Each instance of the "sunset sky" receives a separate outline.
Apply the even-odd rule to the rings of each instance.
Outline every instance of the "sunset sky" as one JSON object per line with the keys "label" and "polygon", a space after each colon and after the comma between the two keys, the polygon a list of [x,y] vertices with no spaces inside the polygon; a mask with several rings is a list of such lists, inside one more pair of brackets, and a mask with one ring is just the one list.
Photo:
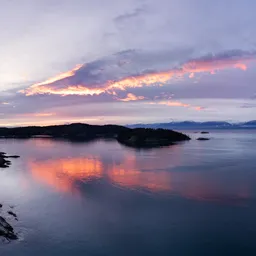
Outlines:
{"label": "sunset sky", "polygon": [[213,1],[205,0],[83,0],[1,0],[0,19],[1,42],[0,47],[0,126],[39,125],[79,122],[98,124],[112,123],[117,124],[164,122],[187,120],[203,121],[210,120],[243,121],[255,119],[256,113],[256,1],[252,0]]}

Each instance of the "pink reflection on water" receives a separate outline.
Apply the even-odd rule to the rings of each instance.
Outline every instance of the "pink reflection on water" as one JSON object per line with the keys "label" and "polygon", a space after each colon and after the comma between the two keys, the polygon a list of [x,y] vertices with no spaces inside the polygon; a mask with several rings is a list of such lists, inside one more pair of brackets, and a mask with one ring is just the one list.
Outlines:
{"label": "pink reflection on water", "polygon": [[[61,192],[72,192],[80,190],[74,185],[78,181],[92,181],[98,179],[105,179],[112,184],[123,188],[149,191],[153,193],[167,193],[173,195],[177,195],[189,199],[203,201],[214,201],[228,203],[234,203],[249,199],[251,195],[252,184],[251,177],[247,176],[242,172],[237,172],[237,174],[232,176],[232,170],[226,173],[219,169],[213,170],[191,169],[191,166],[184,166],[184,154],[182,145],[145,152],[139,152],[125,149],[121,155],[108,154],[108,161],[100,154],[96,156],[96,154],[85,157],[62,157],[45,160],[29,160],[28,165],[33,177],[37,180],[52,187]],[[192,166],[196,166],[195,159]],[[199,157],[196,161],[200,161]]]}

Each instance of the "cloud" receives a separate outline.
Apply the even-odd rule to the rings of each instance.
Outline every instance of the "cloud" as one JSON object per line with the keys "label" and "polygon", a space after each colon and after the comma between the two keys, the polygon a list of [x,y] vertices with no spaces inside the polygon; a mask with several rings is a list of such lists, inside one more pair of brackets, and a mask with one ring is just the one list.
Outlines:
{"label": "cloud", "polygon": [[28,117],[47,117],[56,116],[56,113],[22,113],[24,114],[20,114],[17,116]]}
{"label": "cloud", "polygon": [[146,9],[141,8],[137,8],[135,9],[131,12],[126,13],[118,16],[113,20],[118,23],[122,22],[131,21],[129,20],[135,18],[139,16],[146,11],[144,10]]}
{"label": "cloud", "polygon": [[195,78],[196,74],[202,74],[206,73],[211,74],[215,74],[217,71],[229,69],[240,69],[245,71],[249,62],[255,60],[256,56],[256,51],[249,52],[238,50],[232,50],[213,55],[213,53],[202,57],[189,60],[178,66],[167,70],[158,71],[154,70],[145,70],[133,75],[128,69],[126,73],[120,66],[120,61],[125,55],[125,59],[131,55],[130,51],[122,53],[109,59],[108,58],[82,65],[78,65],[73,69],[67,72],[58,75],[45,81],[34,84],[21,92],[28,96],[39,94],[52,94],[64,96],[71,95],[91,95],[110,94],[115,95],[119,91],[123,91],[129,88],[139,88],[147,86],[160,86],[169,82],[178,80],[187,76],[192,79]]}
{"label": "cloud", "polygon": [[255,100],[256,98],[256,94],[255,94],[250,98],[253,100]]}
{"label": "cloud", "polygon": [[[191,99],[183,98],[168,100],[158,99],[160,100],[151,100],[133,101],[132,104],[117,101],[96,103],[91,102],[89,103],[81,97],[60,97],[61,104],[57,99],[57,96],[42,96],[28,97],[22,96],[28,99],[30,103],[17,103],[16,108],[11,108],[2,116],[0,112],[0,125],[4,126],[19,125],[42,125],[59,124],[75,122],[83,122],[95,124],[102,124],[106,123],[121,124],[161,122],[168,122],[170,118],[178,121],[187,120],[203,121],[210,120],[223,120],[246,121],[254,118],[254,109],[248,108],[241,108],[241,105],[249,101],[242,99],[214,99],[210,98],[198,99]],[[184,107],[176,103],[174,104],[179,106],[169,106],[165,104],[157,104],[159,102],[167,101],[180,102],[191,107]],[[57,113],[55,115],[44,117],[34,117],[40,113]],[[192,107],[203,106],[203,111],[197,111]],[[153,101],[155,104],[148,104]],[[56,106],[52,104],[57,102]],[[36,107],[31,108],[32,105]]]}
{"label": "cloud", "polygon": [[[105,1],[99,0],[89,1],[77,0],[76,4],[67,0],[57,2],[48,0],[42,1],[26,0],[28,1],[4,1],[0,13],[1,40],[0,51],[1,55],[0,74],[0,102],[11,102],[8,106],[0,103],[0,119],[5,123],[16,115],[15,122],[50,120],[54,122],[61,120],[73,120],[72,117],[82,118],[86,116],[104,116],[106,122],[117,121],[124,117],[124,123],[128,122],[128,118],[138,117],[138,121],[172,117],[183,119],[192,118],[213,119],[224,118],[246,119],[254,116],[253,108],[241,108],[244,101],[236,103],[238,99],[248,100],[255,92],[255,83],[256,75],[252,61],[255,57],[256,37],[254,26],[256,20],[255,11],[256,1],[232,1],[232,8],[227,1],[197,1],[163,0],[159,1],[147,0],[111,0]],[[152,101],[176,101],[171,98],[156,97],[162,92],[168,93],[183,103],[193,106],[203,106],[208,109],[204,111],[193,111],[188,107],[154,104],[150,105],[145,103]],[[20,117],[21,113],[33,113],[56,113],[56,116],[40,117]],[[126,99],[129,93],[146,99],[123,102],[117,99]],[[233,100],[230,107],[226,106],[227,99]],[[220,112],[210,112],[209,108],[215,108]],[[76,63],[85,64],[77,69]],[[23,88],[23,94],[15,93]],[[114,109],[109,115],[108,108]],[[225,99],[224,103],[220,104],[221,99]],[[214,99],[212,104],[209,98]],[[206,103],[201,101],[207,99]]]}
{"label": "cloud", "polygon": [[76,66],[76,67],[71,70],[60,74],[51,78],[50,78],[43,82],[34,84],[32,87],[36,87],[46,85],[51,84],[58,81],[66,78],[71,77],[75,75],[75,71],[79,70],[79,69],[84,66],[79,64],[77,65]]}
{"label": "cloud", "polygon": [[199,111],[204,109],[203,107],[199,106],[194,106],[190,104],[185,103],[178,101],[168,100],[170,101],[158,101],[150,102],[146,103],[149,104],[153,105],[155,104],[159,105],[163,105],[173,107],[182,107],[189,108]]}
{"label": "cloud", "polygon": [[143,96],[137,96],[131,93],[129,93],[128,92],[127,97],[120,99],[119,97],[118,100],[121,101],[125,102],[132,101],[136,101],[145,99],[145,97]]}
{"label": "cloud", "polygon": [[243,104],[242,103],[241,108],[248,108],[248,109],[252,108],[256,108],[256,103],[254,102],[247,102]]}

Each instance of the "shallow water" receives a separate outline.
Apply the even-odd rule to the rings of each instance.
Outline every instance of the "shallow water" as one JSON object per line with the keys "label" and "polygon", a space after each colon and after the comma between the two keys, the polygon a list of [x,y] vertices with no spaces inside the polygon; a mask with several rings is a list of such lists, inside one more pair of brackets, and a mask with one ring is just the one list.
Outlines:
{"label": "shallow water", "polygon": [[[75,143],[45,139],[17,140],[0,140],[0,151],[20,155],[21,159],[13,159],[11,168],[0,170],[0,202],[4,205],[2,213],[13,225],[19,234],[19,240],[8,244],[0,241],[0,255],[63,255],[178,255],[256,255],[256,167],[256,131],[213,131],[208,135],[191,133],[192,138],[211,137],[210,141],[198,141],[194,140],[169,147],[151,150],[136,150],[122,146],[114,141],[99,141],[88,143]],[[5,213],[11,208],[18,216],[18,222]]]}

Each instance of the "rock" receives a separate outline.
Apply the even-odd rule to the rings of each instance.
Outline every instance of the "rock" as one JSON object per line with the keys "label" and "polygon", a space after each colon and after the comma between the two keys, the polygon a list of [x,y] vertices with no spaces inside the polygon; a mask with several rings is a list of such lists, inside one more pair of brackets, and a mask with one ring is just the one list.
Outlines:
{"label": "rock", "polygon": [[7,158],[19,158],[19,156],[15,155],[7,156],[6,153],[2,152],[0,152],[0,168],[6,168],[10,166],[11,162],[8,160],[5,159]]}
{"label": "rock", "polygon": [[203,141],[211,140],[208,138],[200,137],[196,140]]}
{"label": "rock", "polygon": [[8,156],[4,156],[7,158],[20,158],[20,156],[16,155],[12,155]]}
{"label": "rock", "polygon": [[2,206],[4,205],[0,204],[0,208],[2,208]]}
{"label": "rock", "polygon": [[8,214],[13,216],[13,217],[17,218],[17,216],[14,212],[10,211],[8,211]]}
{"label": "rock", "polygon": [[0,168],[5,168],[9,167],[10,163],[11,162],[7,160],[6,161],[4,157],[0,156]]}
{"label": "rock", "polygon": [[18,238],[16,234],[15,235],[13,227],[4,219],[4,218],[0,216],[0,236],[1,236],[9,240],[16,240]]}
{"label": "rock", "polygon": [[2,226],[4,228],[8,231],[11,232],[13,231],[13,227],[2,217],[0,215],[0,228]]}
{"label": "rock", "polygon": [[210,133],[206,131],[202,131],[201,134],[208,134]]}

